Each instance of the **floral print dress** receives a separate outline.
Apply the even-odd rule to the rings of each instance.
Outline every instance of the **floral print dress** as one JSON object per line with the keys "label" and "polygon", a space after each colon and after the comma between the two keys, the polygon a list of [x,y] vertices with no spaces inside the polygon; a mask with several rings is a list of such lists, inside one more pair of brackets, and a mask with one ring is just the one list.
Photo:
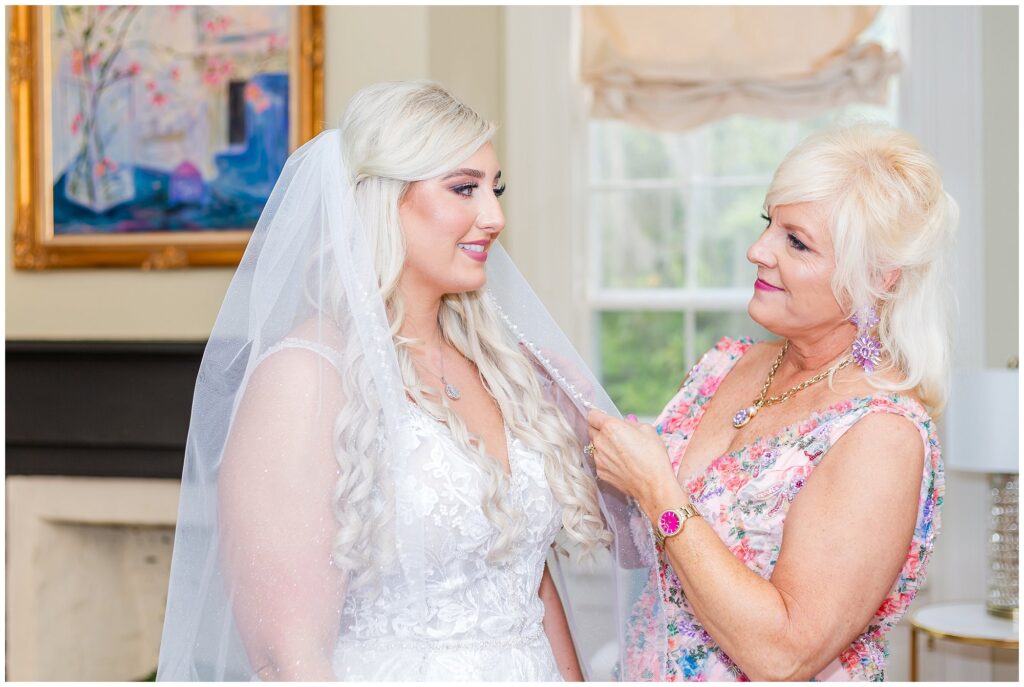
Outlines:
{"label": "floral print dress", "polygon": [[[831,446],[856,422],[870,413],[885,412],[904,416],[919,428],[925,453],[916,526],[905,563],[894,586],[864,631],[814,679],[819,680],[883,680],[888,649],[885,635],[903,616],[921,585],[937,532],[944,488],[943,470],[934,423],[919,403],[905,396],[887,392],[843,401],[741,449],[718,457],[703,471],[682,483],[692,503],[737,558],[766,580],[771,577],[781,549],[785,519],[790,505]],[[635,606],[629,630],[627,660],[654,678],[669,680],[748,680],[742,670],[730,660],[693,614],[680,583],[661,547],[657,545],[661,590],[646,589],[645,598]],[[697,362],[679,391],[656,421],[676,472],[705,407],[737,360],[752,346],[751,340],[723,338]],[[654,607],[664,608],[664,618],[658,622]],[[656,654],[668,649],[662,663]],[[652,625],[664,621],[666,628]]]}

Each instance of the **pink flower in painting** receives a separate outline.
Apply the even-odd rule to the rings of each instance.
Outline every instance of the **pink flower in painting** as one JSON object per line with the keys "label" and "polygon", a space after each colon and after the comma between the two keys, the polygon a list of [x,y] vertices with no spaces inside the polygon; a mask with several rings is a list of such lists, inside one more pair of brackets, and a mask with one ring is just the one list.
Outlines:
{"label": "pink flower in painting", "polygon": [[146,85],[146,89],[151,92],[155,92],[157,88],[157,85],[156,81],[151,79],[151,80],[147,81]]}
{"label": "pink flower in painting", "polygon": [[213,57],[208,60],[203,77],[205,83],[211,86],[217,86],[229,78],[234,66],[231,60]]}
{"label": "pink flower in painting", "polygon": [[96,163],[93,170],[95,176],[104,176],[108,173],[114,173],[117,169],[117,164],[108,158],[105,157]]}
{"label": "pink flower in painting", "polygon": [[255,84],[250,83],[246,87],[244,92],[245,100],[251,104],[257,113],[262,113],[270,107],[270,101],[264,92]]}
{"label": "pink flower in painting", "polygon": [[78,76],[82,74],[84,66],[84,56],[82,50],[77,50],[72,51],[71,60],[71,70],[73,75]]}
{"label": "pink flower in painting", "polygon": [[139,74],[141,70],[141,65],[137,62],[132,62],[128,68],[128,75],[135,76]]}
{"label": "pink flower in painting", "polygon": [[80,112],[75,115],[72,121],[70,127],[72,133],[76,135],[79,131],[83,122],[83,116],[81,112]]}
{"label": "pink flower in painting", "polygon": [[162,106],[167,102],[167,98],[165,94],[158,92],[152,96],[152,104],[156,106]]}
{"label": "pink flower in painting", "polygon": [[213,19],[210,19],[203,23],[206,31],[212,34],[218,34],[226,32],[231,23],[231,18],[222,15]]}

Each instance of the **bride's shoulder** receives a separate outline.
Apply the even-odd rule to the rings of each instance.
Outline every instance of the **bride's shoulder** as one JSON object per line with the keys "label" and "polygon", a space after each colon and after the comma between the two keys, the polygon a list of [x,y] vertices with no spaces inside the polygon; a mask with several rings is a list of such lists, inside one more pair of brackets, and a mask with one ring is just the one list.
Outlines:
{"label": "bride's shoulder", "polygon": [[298,323],[288,334],[284,340],[292,340],[309,341],[336,349],[342,348],[345,338],[340,325],[330,318],[326,317],[311,317]]}
{"label": "bride's shoulder", "polygon": [[342,373],[342,362],[345,339],[338,325],[325,319],[315,319],[311,318],[298,324],[281,339],[266,349],[257,362],[258,371],[264,376],[289,376],[299,374],[317,372],[324,359]]}

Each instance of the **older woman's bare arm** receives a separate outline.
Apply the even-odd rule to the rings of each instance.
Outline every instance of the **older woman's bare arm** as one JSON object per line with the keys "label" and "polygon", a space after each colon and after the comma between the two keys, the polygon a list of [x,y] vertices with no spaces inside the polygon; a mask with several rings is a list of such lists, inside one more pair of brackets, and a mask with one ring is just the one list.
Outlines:
{"label": "older woman's bare arm", "polygon": [[[878,414],[861,419],[829,451],[792,504],[786,520],[784,542],[771,580],[762,579],[732,554],[708,523],[697,517],[688,520],[680,534],[667,540],[666,552],[698,620],[732,660],[753,680],[806,680],[816,675],[863,631],[895,582],[908,552],[916,520],[924,457],[923,443],[918,429],[901,416]],[[686,504],[687,498],[676,480],[639,478],[624,488],[638,494],[638,501],[648,516],[655,519],[662,510]],[[616,453],[615,442],[639,460],[631,469],[643,473],[645,462],[667,461],[663,448],[638,434],[629,433],[629,428],[615,424],[619,440],[595,435],[595,442],[607,455]],[[620,467],[604,474],[622,480],[628,460],[619,455]]]}
{"label": "older woman's bare arm", "polygon": [[292,348],[278,351],[263,361],[252,375],[232,426],[218,484],[221,505],[219,534],[233,611],[254,671],[264,680],[334,680],[330,658],[336,641],[344,592],[344,579],[332,563],[331,551],[336,528],[330,501],[338,475],[332,447],[332,430],[340,403],[339,384],[328,384],[334,374],[319,374],[328,363],[309,350]]}

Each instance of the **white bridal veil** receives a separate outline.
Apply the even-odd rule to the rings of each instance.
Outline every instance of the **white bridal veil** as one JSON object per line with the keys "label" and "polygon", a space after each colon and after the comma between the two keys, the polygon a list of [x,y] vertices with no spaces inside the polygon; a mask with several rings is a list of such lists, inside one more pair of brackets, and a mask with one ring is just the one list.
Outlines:
{"label": "white bridal veil", "polygon": [[[290,156],[253,234],[217,317],[198,375],[189,430],[158,674],[160,680],[247,680],[271,677],[267,667],[287,659],[290,679],[324,679],[323,662],[345,629],[344,602],[349,589],[400,586],[414,599],[424,599],[426,560],[414,482],[407,478],[418,439],[409,429],[410,412],[373,263],[343,163],[341,133],[330,129]],[[649,526],[618,493],[605,486],[600,493],[602,511],[616,540],[606,564],[583,574],[570,564],[556,574],[585,673],[616,663],[621,679],[659,679],[660,669],[637,665],[626,653],[626,628],[637,623],[659,628],[657,602],[637,603],[644,589],[659,589]],[[507,327],[507,336],[534,361],[538,375],[585,445],[587,403],[614,414],[614,406],[498,244],[490,250],[486,293]],[[408,608],[411,622],[426,618],[427,607]],[[664,643],[663,631],[645,636],[647,642]]]}

